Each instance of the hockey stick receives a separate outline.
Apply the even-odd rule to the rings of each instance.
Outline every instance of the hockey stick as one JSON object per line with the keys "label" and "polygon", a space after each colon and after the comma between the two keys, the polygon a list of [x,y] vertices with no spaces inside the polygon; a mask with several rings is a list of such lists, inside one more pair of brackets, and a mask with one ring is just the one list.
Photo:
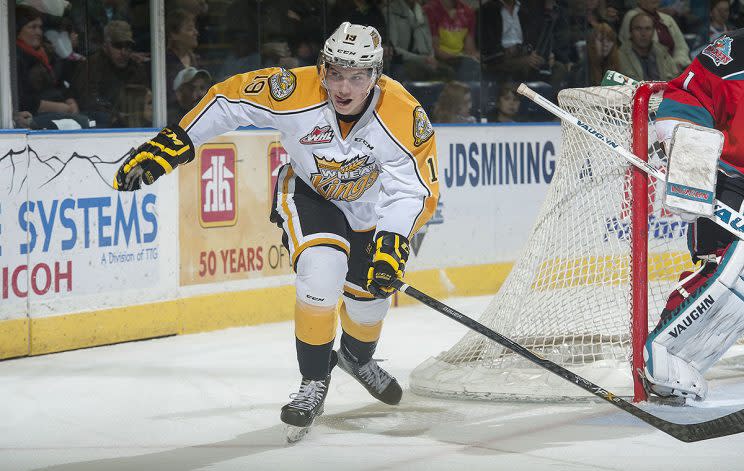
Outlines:
{"label": "hockey stick", "polygon": [[546,359],[504,336],[405,283],[397,278],[393,283],[393,287],[450,318],[498,343],[524,358],[578,386],[594,395],[639,418],[653,427],[666,433],[679,440],[686,442],[695,442],[744,432],[744,409],[713,420],[692,424],[681,424],[673,423],[651,414],[580,376],[551,361]]}
{"label": "hockey stick", "polygon": [[[577,128],[600,143],[624,157],[627,161],[639,169],[661,181],[665,181],[665,173],[649,164],[621,146],[612,139],[590,125],[582,121],[556,105],[522,83],[518,88],[518,93],[528,98],[555,116]],[[717,224],[727,230],[740,239],[744,239],[744,215],[717,199],[714,203],[714,215],[710,219]]]}

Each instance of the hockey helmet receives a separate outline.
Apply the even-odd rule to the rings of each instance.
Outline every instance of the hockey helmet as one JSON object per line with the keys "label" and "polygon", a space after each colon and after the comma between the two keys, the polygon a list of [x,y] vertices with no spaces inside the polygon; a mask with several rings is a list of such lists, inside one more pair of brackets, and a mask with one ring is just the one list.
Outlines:
{"label": "hockey helmet", "polygon": [[327,87],[325,79],[327,65],[333,65],[346,68],[368,68],[372,70],[370,90],[381,76],[383,64],[383,51],[381,37],[379,33],[374,27],[354,24],[345,21],[337,28],[325,42],[318,61],[318,68],[323,84]]}

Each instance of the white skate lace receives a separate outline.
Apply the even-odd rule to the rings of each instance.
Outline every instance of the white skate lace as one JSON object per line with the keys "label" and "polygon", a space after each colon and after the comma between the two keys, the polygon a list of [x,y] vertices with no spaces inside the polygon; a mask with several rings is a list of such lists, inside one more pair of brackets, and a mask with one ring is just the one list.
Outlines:
{"label": "white skate lace", "polygon": [[309,382],[301,384],[299,392],[290,394],[289,396],[292,400],[290,404],[293,407],[304,410],[312,410],[322,399],[325,393],[326,385],[321,381],[309,381]]}
{"label": "white skate lace", "polygon": [[359,375],[365,382],[373,387],[376,391],[381,393],[388,385],[391,382],[392,378],[384,369],[380,368],[374,359],[359,367]]}

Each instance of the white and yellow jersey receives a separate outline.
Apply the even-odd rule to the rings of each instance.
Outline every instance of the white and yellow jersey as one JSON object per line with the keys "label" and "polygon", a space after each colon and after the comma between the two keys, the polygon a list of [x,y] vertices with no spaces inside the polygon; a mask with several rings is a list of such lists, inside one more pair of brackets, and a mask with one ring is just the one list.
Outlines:
{"label": "white and yellow jersey", "polygon": [[422,107],[398,82],[383,75],[373,90],[370,104],[353,127],[338,121],[315,67],[291,69],[269,68],[234,76],[212,87],[198,105],[181,120],[180,125],[188,134],[196,147],[223,133],[248,125],[275,129],[281,133],[281,142],[288,153],[294,173],[319,194],[336,205],[345,215],[352,229],[395,232],[410,237],[429,219],[435,210],[438,197],[437,159],[434,131]]}

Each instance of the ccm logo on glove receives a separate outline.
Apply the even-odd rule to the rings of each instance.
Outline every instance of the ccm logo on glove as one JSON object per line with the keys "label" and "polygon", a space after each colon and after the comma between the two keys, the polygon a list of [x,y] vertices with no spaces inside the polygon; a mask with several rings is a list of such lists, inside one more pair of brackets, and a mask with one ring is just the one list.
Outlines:
{"label": "ccm logo on glove", "polygon": [[402,278],[405,270],[405,265],[410,254],[409,241],[405,236],[391,232],[381,231],[376,235],[375,250],[372,259],[372,266],[368,269],[367,290],[377,298],[388,298],[394,291],[392,284],[393,280]]}

